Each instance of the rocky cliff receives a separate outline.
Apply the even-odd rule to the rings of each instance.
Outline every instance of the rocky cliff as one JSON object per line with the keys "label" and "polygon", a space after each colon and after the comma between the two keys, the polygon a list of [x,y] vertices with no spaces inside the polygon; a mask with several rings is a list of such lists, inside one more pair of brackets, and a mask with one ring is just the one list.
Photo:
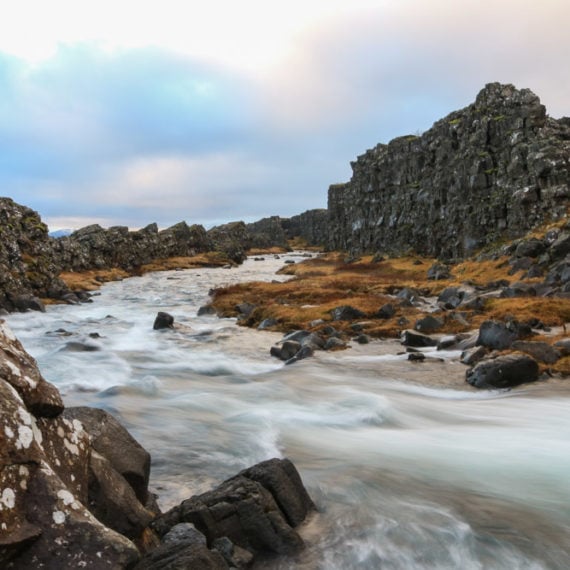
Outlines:
{"label": "rocky cliff", "polygon": [[327,209],[312,209],[287,219],[282,219],[282,225],[287,239],[291,239],[299,237],[305,240],[309,245],[320,246],[324,246],[329,240],[329,217]]}
{"label": "rocky cliff", "polygon": [[118,226],[105,229],[96,224],[79,229],[69,236],[53,240],[52,244],[55,258],[63,271],[79,271],[115,267],[130,270],[158,259],[180,256],[190,256],[209,250],[211,245],[204,228],[199,225],[188,226],[184,221],[159,232],[157,225],[153,223],[138,231],[129,231],[128,227]]}
{"label": "rocky cliff", "polygon": [[519,237],[545,220],[559,218],[566,213],[570,196],[570,118],[551,119],[538,97],[528,89],[517,90],[514,86],[491,83],[478,94],[474,103],[441,119],[421,136],[410,135],[398,138],[369,150],[352,163],[353,175],[348,183],[331,186],[328,194],[329,225],[328,247],[357,253],[380,250],[395,254],[414,249],[417,253],[449,259],[463,258],[481,247],[496,241]]}
{"label": "rocky cliff", "polygon": [[41,308],[41,303],[33,297],[52,298],[60,298],[69,293],[66,286],[58,277],[59,267],[54,258],[51,239],[48,235],[47,226],[42,222],[38,213],[7,198],[0,198],[0,309],[11,311],[32,308]]}

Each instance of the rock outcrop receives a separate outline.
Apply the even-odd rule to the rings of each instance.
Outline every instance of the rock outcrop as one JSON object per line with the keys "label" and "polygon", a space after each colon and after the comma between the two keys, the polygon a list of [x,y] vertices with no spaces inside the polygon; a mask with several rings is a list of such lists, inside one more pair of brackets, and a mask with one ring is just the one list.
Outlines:
{"label": "rock outcrop", "polygon": [[211,243],[204,228],[199,225],[188,226],[185,221],[180,223],[159,232],[157,225],[153,223],[140,230],[130,232],[127,227],[117,226],[105,229],[96,224],[79,229],[68,236],[53,240],[54,256],[62,271],[81,271],[95,269],[120,268],[131,270],[155,260],[181,256],[191,256],[211,250]]}
{"label": "rock outcrop", "polygon": [[41,310],[42,306],[37,297],[59,299],[70,293],[66,286],[59,278],[59,265],[53,253],[52,242],[48,235],[47,226],[42,222],[38,213],[7,198],[0,198],[0,308],[8,311],[23,310],[30,308]]}
{"label": "rock outcrop", "polygon": [[282,219],[282,225],[287,239],[292,239],[299,237],[306,241],[307,245],[324,247],[329,241],[329,214],[327,209],[312,209],[287,219]]}
{"label": "rock outcrop", "polygon": [[546,220],[559,218],[566,213],[570,197],[570,118],[551,119],[538,97],[528,89],[517,90],[514,86],[491,83],[478,94],[474,103],[441,119],[422,135],[403,136],[369,150],[352,163],[353,175],[349,183],[330,186],[328,198],[328,248],[356,253],[382,251],[397,254],[412,250],[418,253],[448,259],[460,259],[499,239],[511,239],[519,237]]}
{"label": "rock outcrop", "polygon": [[246,228],[250,236],[249,243],[249,248],[263,248],[280,247],[288,249],[287,237],[283,227],[284,220],[277,216],[273,216],[268,218],[264,218],[253,223],[247,224]]}

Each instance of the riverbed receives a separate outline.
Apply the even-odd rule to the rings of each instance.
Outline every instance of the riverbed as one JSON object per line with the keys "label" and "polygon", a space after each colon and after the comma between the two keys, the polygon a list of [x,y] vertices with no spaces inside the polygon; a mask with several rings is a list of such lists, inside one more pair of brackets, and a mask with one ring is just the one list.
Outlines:
{"label": "riverbed", "polygon": [[[104,285],[92,303],[75,306],[49,306],[46,313],[13,314],[5,318],[27,350],[37,359],[43,375],[61,390],[67,405],[93,405],[115,413],[152,456],[151,486],[166,509],[193,494],[207,490],[247,466],[272,457],[288,457],[295,463],[319,511],[300,529],[308,547],[295,559],[264,560],[259,569],[451,569],[570,569],[570,391],[564,382],[543,382],[509,391],[477,391],[464,383],[465,367],[458,362],[458,352],[433,353],[442,361],[408,362],[397,341],[379,341],[334,353],[317,352],[315,357],[287,366],[269,355],[270,346],[282,338],[281,334],[238,327],[235,320],[196,315],[199,307],[207,303],[209,289],[242,281],[287,279],[274,273],[287,259],[302,260],[292,254],[260,261],[249,259],[237,269],[202,269],[156,273]],[[179,328],[155,332],[152,327],[157,311],[172,313]]]}

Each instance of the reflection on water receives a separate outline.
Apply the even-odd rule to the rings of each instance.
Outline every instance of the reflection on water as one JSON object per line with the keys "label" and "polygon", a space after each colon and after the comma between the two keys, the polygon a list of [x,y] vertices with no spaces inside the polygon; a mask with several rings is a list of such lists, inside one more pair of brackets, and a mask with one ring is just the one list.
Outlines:
{"label": "reflection on water", "polygon": [[[271,259],[264,262],[249,261],[237,270],[211,269],[149,275],[105,286],[93,304],[76,307],[50,307],[47,314],[10,315],[10,325],[39,362],[45,376],[63,390],[68,405],[83,404],[100,406],[118,414],[153,457],[152,483],[166,508],[194,493],[202,492],[253,463],[275,456],[288,456],[295,462],[320,510],[302,529],[308,548],[295,559],[263,560],[259,568],[346,569],[569,569],[570,551],[567,541],[570,520],[570,397],[566,387],[539,386],[502,393],[476,392],[463,383],[464,369],[449,352],[444,362],[412,364],[397,356],[397,343],[376,343],[335,354],[318,353],[315,358],[287,367],[269,357],[269,348],[281,335],[239,328],[230,320],[194,316],[212,287],[241,280],[272,279],[282,260]],[[167,310],[186,328],[163,332],[151,330],[156,311]],[[70,349],[69,341],[90,344],[95,350]],[[64,328],[71,336],[53,332]]]}

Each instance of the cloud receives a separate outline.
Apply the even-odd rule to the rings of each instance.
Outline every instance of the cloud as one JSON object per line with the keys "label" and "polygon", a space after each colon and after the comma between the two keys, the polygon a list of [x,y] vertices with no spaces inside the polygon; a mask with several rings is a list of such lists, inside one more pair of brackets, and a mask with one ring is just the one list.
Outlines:
{"label": "cloud", "polygon": [[[94,219],[140,227],[154,220],[164,227],[183,219],[206,224],[231,219],[253,219],[273,214],[292,215],[312,207],[325,207],[327,185],[350,178],[350,161],[370,147],[400,135],[427,130],[435,120],[472,102],[485,83],[500,81],[534,89],[553,116],[569,114],[570,77],[566,72],[570,40],[565,28],[570,18],[570,4],[557,0],[546,0],[538,5],[527,1],[436,0],[366,1],[356,4],[332,0],[327,4],[294,2],[281,6],[278,18],[253,2],[231,13],[231,24],[215,27],[216,15],[223,11],[223,1],[191,23],[186,34],[194,40],[184,45],[183,25],[172,27],[172,40],[159,47],[161,39],[153,31],[149,12],[140,14],[146,25],[125,32],[126,42],[109,48],[110,35],[99,43],[93,31],[90,42],[61,44],[51,56],[32,63],[0,52],[0,187],[3,193],[33,207],[48,219]],[[78,38],[80,25],[65,37],[70,41]],[[266,28],[246,27],[253,22],[264,21]],[[250,20],[254,4],[261,19]],[[156,45],[142,45],[146,33]],[[251,56],[254,43],[261,55]]]}

